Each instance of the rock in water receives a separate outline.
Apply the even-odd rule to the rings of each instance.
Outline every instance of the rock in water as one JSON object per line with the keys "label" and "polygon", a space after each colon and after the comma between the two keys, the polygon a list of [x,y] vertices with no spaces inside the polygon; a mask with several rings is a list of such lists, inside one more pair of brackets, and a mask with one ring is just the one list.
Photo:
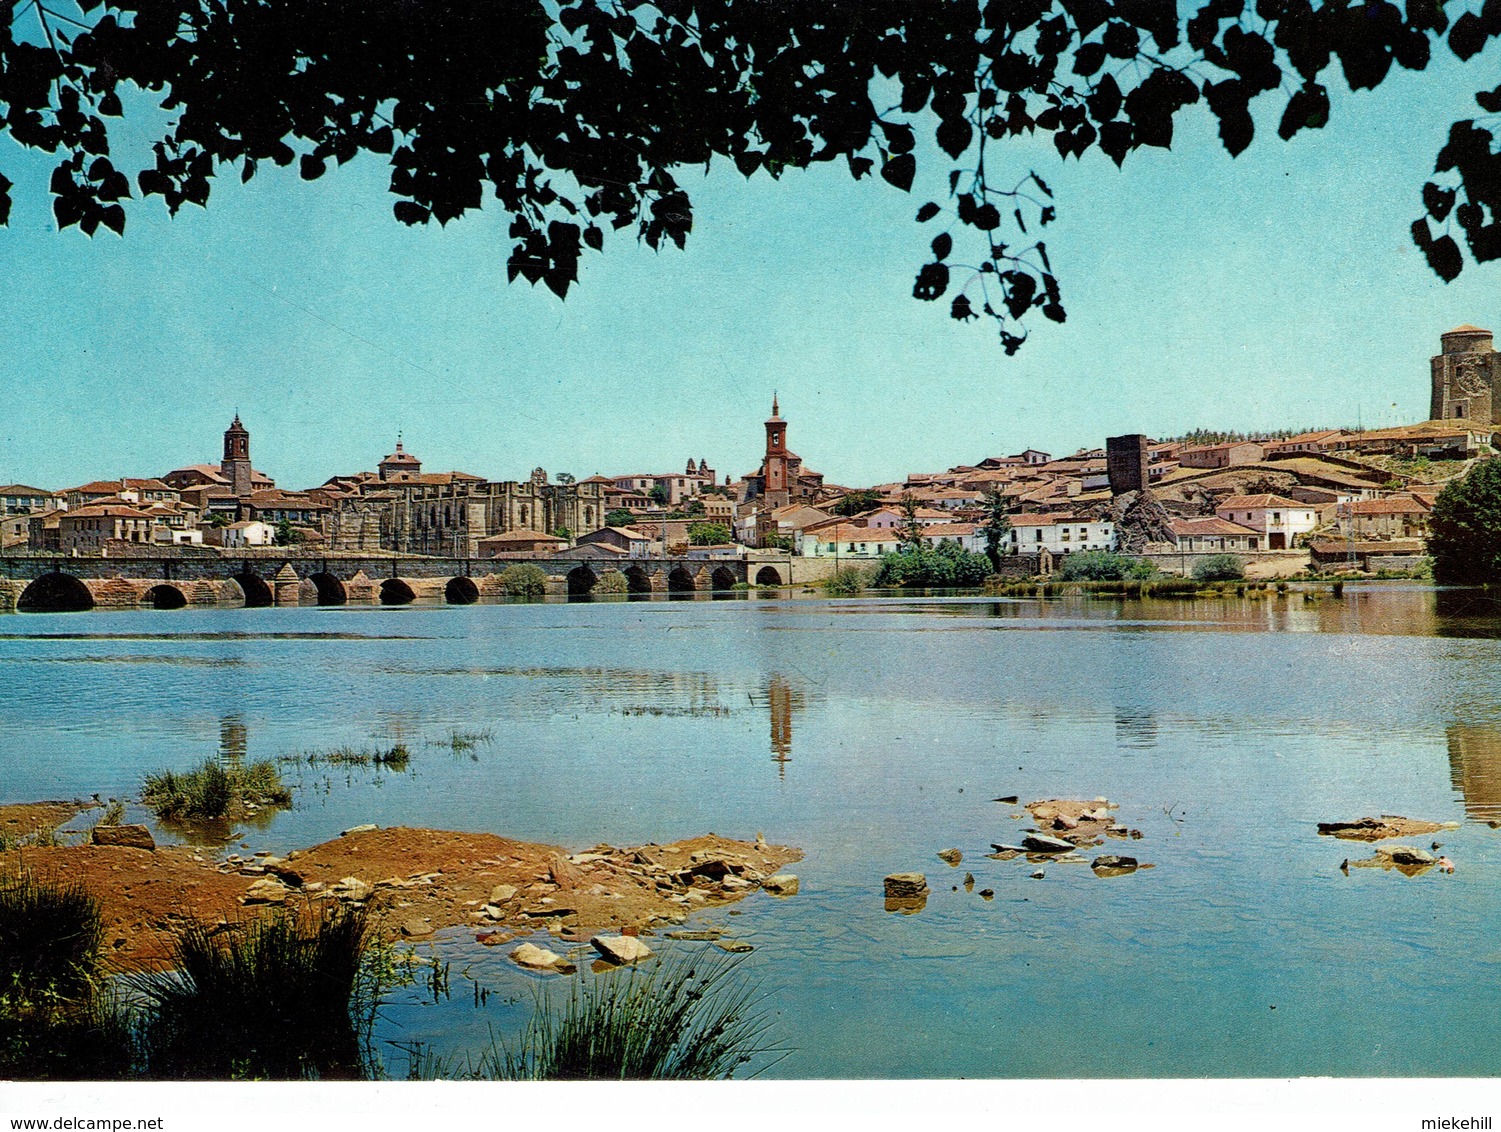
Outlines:
{"label": "rock in water", "polygon": [[511,952],[511,959],[519,965],[530,969],[543,970],[556,969],[564,962],[563,957],[549,950],[530,943],[524,943]]}
{"label": "rock in water", "polygon": [[419,919],[409,919],[401,924],[401,934],[406,937],[423,937],[431,935],[433,931],[431,924]]}
{"label": "rock in water", "polygon": [[342,831],[340,835],[341,837],[368,832],[376,831],[379,827],[373,823],[364,823]]}
{"label": "rock in water", "polygon": [[600,935],[592,938],[589,943],[604,959],[617,964],[628,964],[635,963],[653,954],[650,948],[637,937],[619,935]]}
{"label": "rock in water", "polygon": [[722,939],[716,942],[717,947],[727,952],[736,954],[743,953],[749,953],[755,949],[751,944],[742,941],[730,939]]}
{"label": "rock in water", "polygon": [[1411,846],[1399,845],[1386,848],[1377,849],[1378,856],[1387,856],[1394,864],[1403,865],[1431,865],[1437,863],[1437,858],[1426,850]]}
{"label": "rock in water", "polygon": [[912,899],[921,896],[925,897],[929,891],[925,875],[920,873],[909,872],[890,874],[884,878],[884,893],[887,899]]}
{"label": "rock in water", "polygon": [[1098,857],[1091,863],[1091,867],[1096,870],[1135,870],[1140,864],[1135,857],[1110,855],[1103,855]]}
{"label": "rock in water", "polygon": [[956,848],[951,848],[938,852],[937,857],[952,867],[959,865],[962,860],[962,852]]}
{"label": "rock in water", "polygon": [[92,829],[93,844],[105,846],[127,847],[148,850],[154,850],[156,846],[149,829],[145,825],[132,824],[111,826],[97,825]]}
{"label": "rock in water", "polygon": [[788,896],[796,894],[799,890],[799,879],[795,874],[779,873],[765,879],[762,884],[763,889],[776,896]]}
{"label": "rock in water", "polygon": [[1071,842],[1042,834],[1029,834],[1022,839],[1022,846],[1026,851],[1034,853],[1062,853],[1072,851],[1077,847]]}

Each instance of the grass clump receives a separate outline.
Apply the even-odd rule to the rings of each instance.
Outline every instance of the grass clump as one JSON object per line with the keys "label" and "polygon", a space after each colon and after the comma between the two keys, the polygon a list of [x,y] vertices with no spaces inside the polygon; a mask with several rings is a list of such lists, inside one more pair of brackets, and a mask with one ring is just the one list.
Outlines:
{"label": "grass clump", "polygon": [[493,743],[495,738],[493,731],[486,729],[467,731],[453,728],[447,737],[434,741],[434,745],[449,748],[456,753],[472,752],[477,746]]}
{"label": "grass clump", "polygon": [[1199,560],[1192,567],[1192,577],[1199,582],[1236,581],[1245,578],[1245,564],[1243,559],[1233,554],[1215,554]]}
{"label": "grass clump", "polygon": [[594,594],[625,594],[629,592],[629,581],[621,571],[615,570],[607,570],[599,576],[593,590]]}
{"label": "grass clump", "polygon": [[372,928],[365,910],[337,908],[299,915],[291,912],[222,929],[195,923],[184,930],[176,943],[174,970],[140,977],[134,981],[148,1012],[142,1031],[142,1054],[147,1074],[154,1079],[357,1079],[370,1073],[368,1032],[380,994],[371,977]]}
{"label": "grass clump", "polygon": [[146,776],[142,791],[142,802],[163,821],[189,822],[222,820],[258,808],[283,808],[291,806],[291,794],[282,783],[275,764],[270,761],[259,761],[248,765],[224,764],[210,759],[194,769],[183,773],[164,771]]}
{"label": "grass clump", "polygon": [[864,573],[860,568],[851,566],[838,569],[834,574],[824,580],[823,585],[825,593],[832,597],[850,597],[857,596],[865,590],[866,578]]}
{"label": "grass clump", "polygon": [[541,568],[530,564],[516,564],[506,568],[498,576],[498,582],[508,596],[536,597],[546,594],[548,576]]}
{"label": "grass clump", "polygon": [[79,884],[39,878],[29,871],[0,874],[0,1078],[49,1079],[96,1079],[124,1077],[130,1073],[133,1056],[131,1028],[124,1012],[104,987],[101,968],[102,922],[99,902]]}
{"label": "grass clump", "polygon": [[771,1021],[754,986],[736,976],[736,958],[711,959],[691,954],[642,969],[634,967],[608,973],[585,985],[574,983],[561,1006],[544,993],[533,1016],[514,1047],[497,1042],[483,1058],[477,1075],[498,1080],[614,1080],[727,1079],[743,1068],[779,1052],[765,1044]]}
{"label": "grass clump", "polygon": [[403,743],[397,743],[387,749],[369,749],[346,746],[325,751],[310,751],[294,756],[285,756],[278,761],[307,764],[310,768],[322,765],[337,766],[371,766],[401,772],[406,770],[410,759],[410,751]]}

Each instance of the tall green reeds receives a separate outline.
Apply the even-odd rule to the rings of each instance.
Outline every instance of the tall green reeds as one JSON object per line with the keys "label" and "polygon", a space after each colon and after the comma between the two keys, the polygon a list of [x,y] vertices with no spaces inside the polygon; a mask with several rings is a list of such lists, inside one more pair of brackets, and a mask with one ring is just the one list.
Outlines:
{"label": "tall green reeds", "polygon": [[134,983],[146,1005],[147,1017],[142,1033],[145,1070],[153,1079],[356,1079],[368,1071],[368,1029],[379,993],[370,983],[366,963],[371,928],[364,909],[333,908],[299,916],[293,913],[218,929],[197,923],[184,930],[177,941],[173,970],[138,978]]}
{"label": "tall green reeds", "polygon": [[130,1073],[133,1056],[131,1032],[125,1013],[103,984],[101,974],[102,923],[99,903],[79,884],[39,878],[29,871],[0,875],[0,1078],[43,1079],[92,1079],[124,1077]]}
{"label": "tall green reeds", "polygon": [[754,985],[736,975],[736,957],[711,958],[692,953],[664,960],[646,969],[634,967],[607,973],[586,984],[572,983],[568,996],[560,1005],[546,992],[539,997],[535,1013],[513,1047],[497,1041],[481,1061],[478,1076],[503,1080],[724,1079],[779,1052],[765,1043],[772,1022]]}
{"label": "tall green reeds", "polygon": [[245,807],[283,807],[291,805],[291,794],[285,787],[273,762],[261,761],[247,765],[225,764],[210,759],[190,771],[181,773],[169,770],[147,775],[142,788],[142,802],[162,820],[185,822],[220,820]]}

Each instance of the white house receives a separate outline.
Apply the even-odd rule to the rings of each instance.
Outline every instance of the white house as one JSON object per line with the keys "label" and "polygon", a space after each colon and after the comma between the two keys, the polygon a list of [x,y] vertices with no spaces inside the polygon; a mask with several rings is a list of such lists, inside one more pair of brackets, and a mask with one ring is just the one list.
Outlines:
{"label": "white house", "polygon": [[1114,522],[1088,519],[1068,514],[1036,515],[1021,514],[1010,516],[1011,528],[1006,544],[1012,553],[1035,554],[1044,549],[1055,555],[1081,551],[1112,550],[1115,545]]}
{"label": "white house", "polygon": [[1221,519],[1250,528],[1262,536],[1262,546],[1269,550],[1291,549],[1296,537],[1313,531],[1319,523],[1317,507],[1274,494],[1229,496],[1216,506],[1216,515]]}
{"label": "white house", "polygon": [[842,524],[803,531],[800,552],[802,557],[851,559],[877,559],[886,554],[897,552],[901,547],[901,536],[893,529]]}
{"label": "white house", "polygon": [[246,520],[229,524],[223,531],[223,544],[225,548],[238,548],[250,546],[269,546],[274,544],[275,528],[264,522],[257,520]]}
{"label": "white house", "polygon": [[1171,518],[1169,524],[1177,549],[1184,552],[1225,551],[1254,551],[1261,549],[1263,536],[1252,528],[1218,518],[1205,517],[1201,518]]}

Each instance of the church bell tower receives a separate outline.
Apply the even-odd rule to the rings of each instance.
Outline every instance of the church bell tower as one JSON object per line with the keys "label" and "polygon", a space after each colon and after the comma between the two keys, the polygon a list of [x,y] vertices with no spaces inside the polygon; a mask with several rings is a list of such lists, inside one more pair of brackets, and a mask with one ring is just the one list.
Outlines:
{"label": "church bell tower", "polygon": [[223,456],[220,469],[221,473],[229,483],[231,490],[236,498],[243,500],[250,496],[252,488],[251,482],[252,468],[250,456],[249,435],[236,412],[233,422],[224,434]]}
{"label": "church bell tower", "polygon": [[788,469],[788,451],[786,443],[787,422],[780,417],[777,399],[774,393],[771,417],[765,422],[766,436],[766,451],[764,465],[764,490],[767,504],[773,508],[784,506],[789,500]]}

